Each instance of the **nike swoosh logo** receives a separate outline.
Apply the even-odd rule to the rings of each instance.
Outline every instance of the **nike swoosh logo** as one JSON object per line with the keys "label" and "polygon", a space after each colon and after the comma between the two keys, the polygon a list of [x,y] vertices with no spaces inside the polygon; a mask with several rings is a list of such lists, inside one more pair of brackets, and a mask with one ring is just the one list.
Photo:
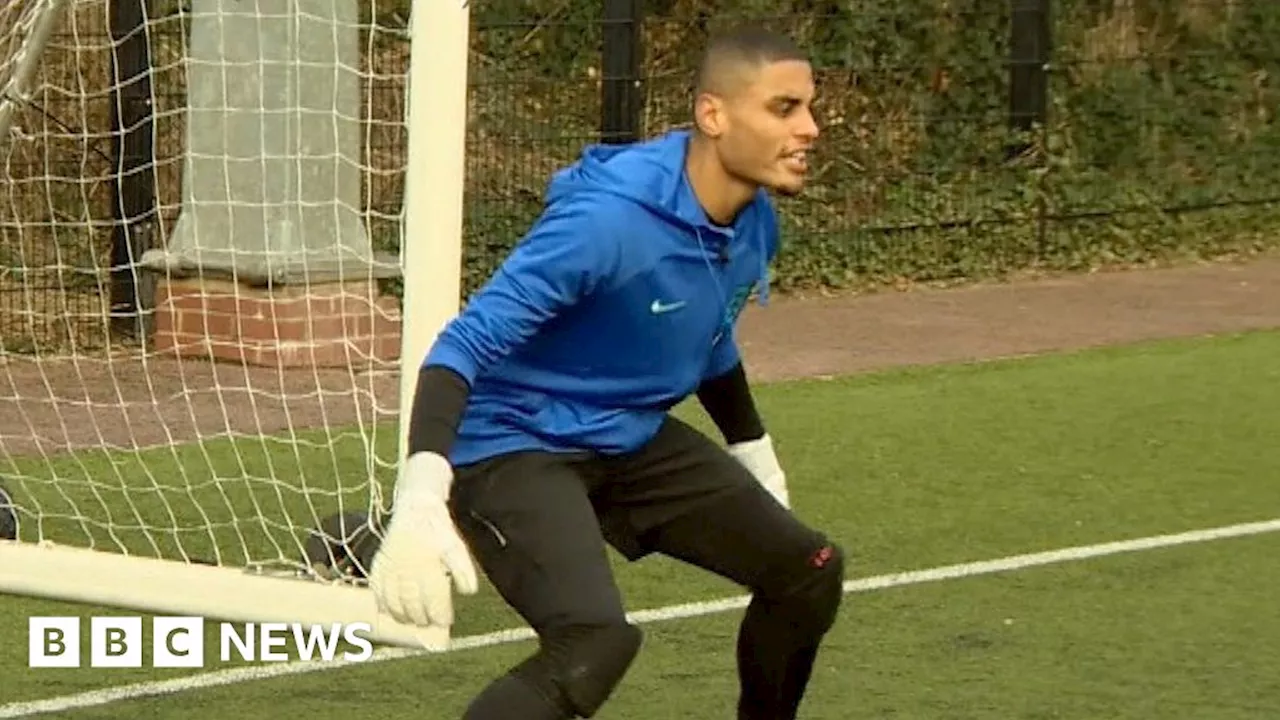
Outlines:
{"label": "nike swoosh logo", "polygon": [[661,314],[674,311],[684,307],[688,302],[682,301],[664,304],[659,300],[654,300],[649,308],[652,314]]}

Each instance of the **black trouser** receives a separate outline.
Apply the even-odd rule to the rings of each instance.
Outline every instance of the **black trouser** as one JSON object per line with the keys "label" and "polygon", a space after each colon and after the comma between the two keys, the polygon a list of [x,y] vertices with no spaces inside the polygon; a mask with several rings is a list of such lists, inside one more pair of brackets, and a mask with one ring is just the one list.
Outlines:
{"label": "black trouser", "polygon": [[[838,552],[822,534],[804,525],[773,499],[735,459],[704,435],[678,420],[669,419],[651,442],[636,452],[619,456],[581,454],[517,453],[458,468],[451,498],[453,517],[480,567],[505,600],[545,641],[550,637],[574,637],[571,628],[626,628],[624,605],[608,563],[606,542],[632,561],[657,551],[730,579],[755,593],[760,605],[767,601],[787,602],[770,626],[787,625],[786,634],[797,629],[783,617],[783,609],[813,616],[813,597],[821,597],[815,629],[799,632],[800,667],[775,669],[792,677],[752,682],[751,675],[769,672],[768,663],[744,655],[777,653],[783,648],[742,647],[762,640],[768,628],[739,640],[739,658],[744,686],[739,717],[793,718],[821,636],[828,629],[839,601],[841,569]],[[564,714],[545,717],[591,716],[631,660],[627,656],[591,698],[581,699],[556,697]],[[562,657],[535,663],[542,675],[556,675],[546,667],[575,659]],[[556,695],[562,678],[543,682],[543,695]],[[765,624],[766,608],[760,607],[756,624]]]}

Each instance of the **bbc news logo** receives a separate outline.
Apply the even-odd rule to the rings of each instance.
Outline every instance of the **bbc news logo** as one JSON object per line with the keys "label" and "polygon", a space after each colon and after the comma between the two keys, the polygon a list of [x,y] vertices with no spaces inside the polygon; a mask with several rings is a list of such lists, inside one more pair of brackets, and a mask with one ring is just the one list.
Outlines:
{"label": "bbc news logo", "polygon": [[[144,661],[143,650],[148,641],[142,617],[109,616],[90,618],[86,646],[79,617],[30,617],[29,622],[29,668],[77,668],[86,666],[96,668],[141,668]],[[218,622],[218,658],[222,662],[229,662],[234,658],[249,662],[283,662],[291,659],[290,650],[301,660],[363,662],[372,657],[371,627],[366,623],[331,624],[324,626],[282,623],[236,623]],[[203,668],[206,664],[206,621],[200,617],[157,617],[150,621],[150,666],[158,668]],[[339,652],[343,641],[355,648]]]}

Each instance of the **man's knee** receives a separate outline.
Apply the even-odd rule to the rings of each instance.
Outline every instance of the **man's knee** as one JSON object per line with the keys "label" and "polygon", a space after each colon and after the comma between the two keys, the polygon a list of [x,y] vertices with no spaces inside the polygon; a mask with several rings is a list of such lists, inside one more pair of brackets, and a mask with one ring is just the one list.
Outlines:
{"label": "man's knee", "polygon": [[787,574],[778,582],[757,590],[757,595],[769,601],[772,607],[788,616],[794,631],[815,639],[825,635],[834,623],[844,594],[844,553],[837,544],[826,542],[812,552],[808,557],[803,568]]}
{"label": "man's knee", "polygon": [[516,672],[580,717],[590,718],[599,710],[625,675],[640,649],[643,635],[638,627],[624,623],[606,625],[572,626],[546,631],[541,637],[541,650]]}

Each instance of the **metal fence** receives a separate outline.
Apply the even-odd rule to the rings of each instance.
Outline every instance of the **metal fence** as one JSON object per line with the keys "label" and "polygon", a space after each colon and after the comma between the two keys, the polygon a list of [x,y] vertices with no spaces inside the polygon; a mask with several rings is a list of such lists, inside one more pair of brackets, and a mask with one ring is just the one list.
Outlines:
{"label": "metal fence", "polygon": [[[1015,0],[906,0],[892,4],[765,3],[753,20],[791,33],[813,50],[823,96],[819,112],[824,132],[810,192],[781,206],[789,250],[780,279],[784,284],[847,285],[864,279],[962,277],[1046,264],[1062,266],[1145,255],[1188,234],[1239,237],[1266,231],[1264,208],[1280,201],[1279,52],[1265,28],[1280,26],[1265,1]],[[48,52],[43,90],[23,112],[22,132],[37,138],[8,151],[9,199],[0,210],[0,349],[10,352],[75,345],[79,351],[105,345],[112,325],[128,341],[148,298],[136,288],[133,261],[145,246],[162,243],[179,207],[184,91],[182,76],[183,21],[175,3],[151,2],[145,14],[111,16],[102,0],[82,0]],[[536,16],[519,16],[517,3],[477,4],[474,23],[467,171],[467,287],[481,280],[536,216],[549,172],[575,158],[585,143],[648,136],[687,121],[691,73],[706,34],[732,19],[711,2],[656,1],[643,16],[638,0],[555,3]],[[377,247],[392,250],[398,241],[405,140],[403,75],[408,55],[403,16],[385,1],[364,33],[367,108],[364,215]]]}

